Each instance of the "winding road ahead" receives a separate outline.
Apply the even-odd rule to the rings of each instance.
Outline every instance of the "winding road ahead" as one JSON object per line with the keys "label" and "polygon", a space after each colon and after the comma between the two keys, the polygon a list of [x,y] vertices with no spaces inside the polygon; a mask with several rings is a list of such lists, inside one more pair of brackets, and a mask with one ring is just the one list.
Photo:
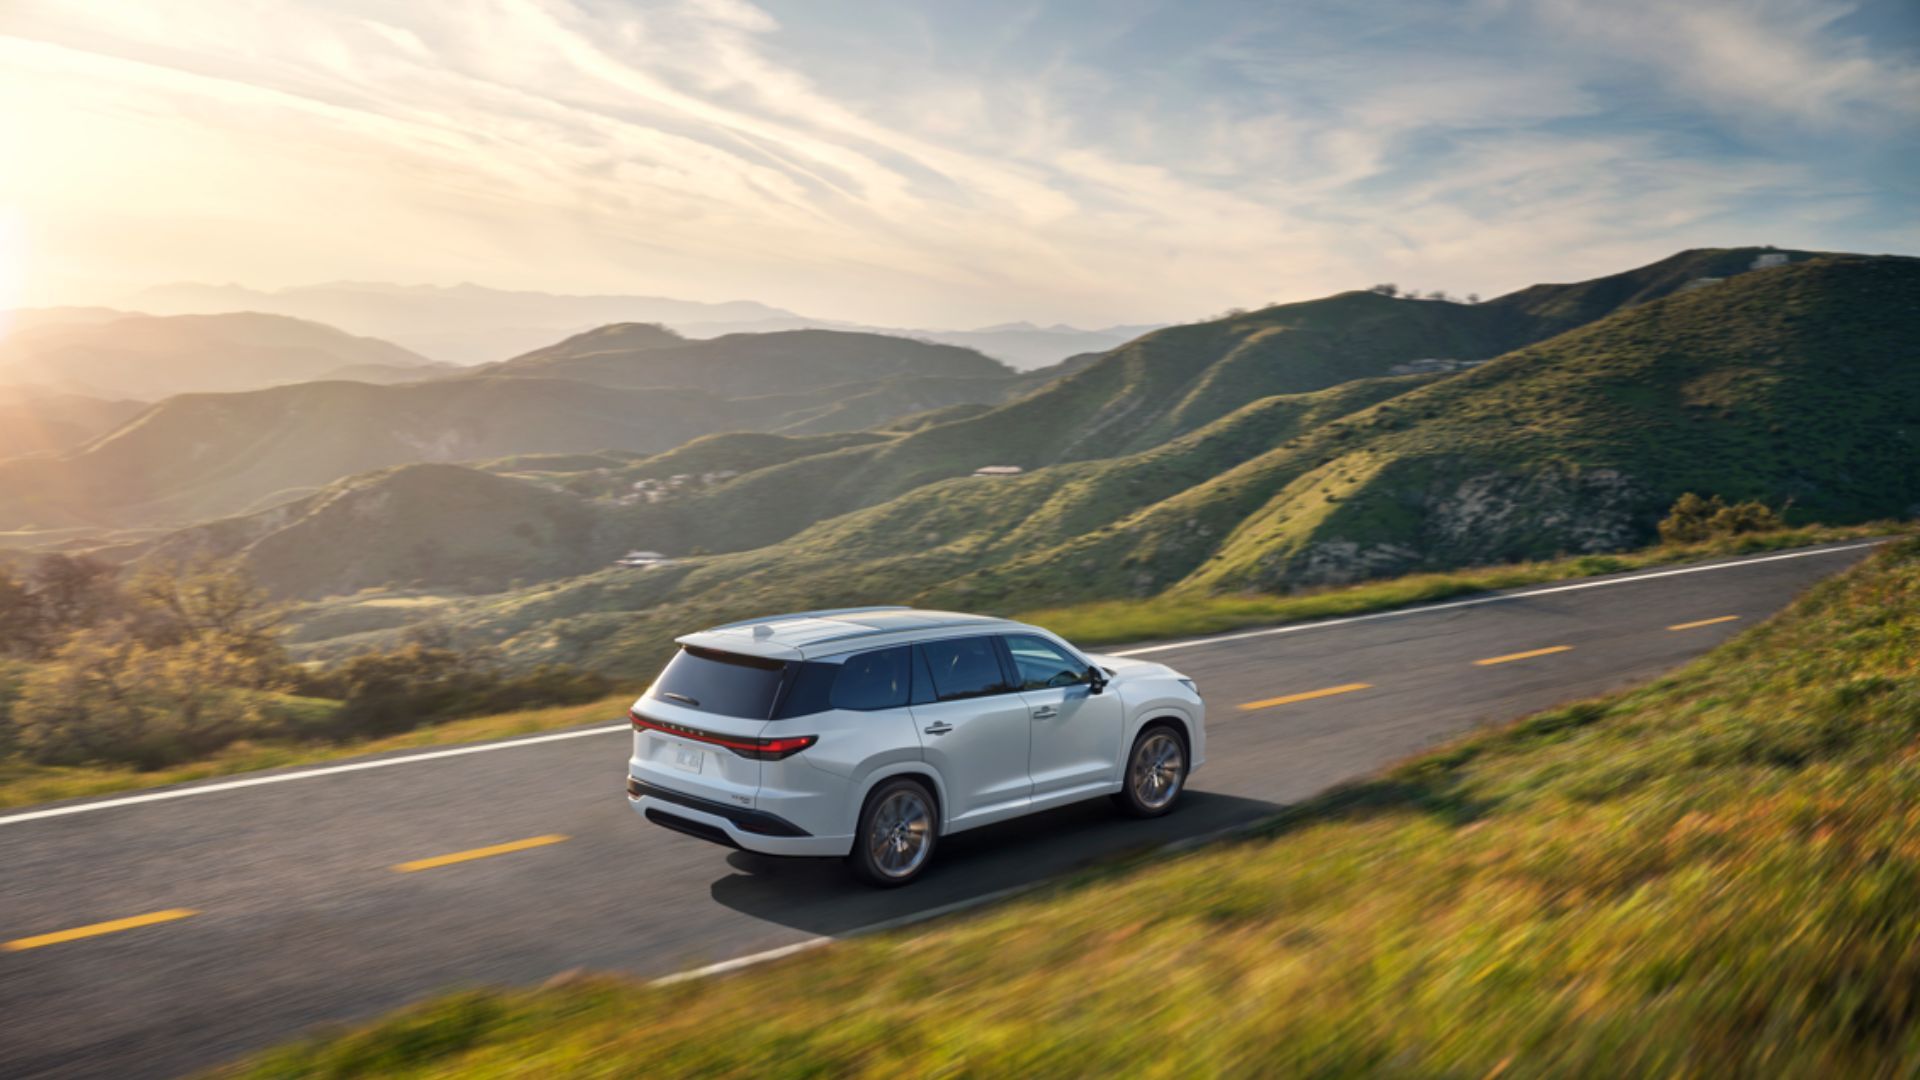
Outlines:
{"label": "winding road ahead", "polygon": [[1239,825],[1480,726],[1642,681],[1699,654],[1778,610],[1805,587],[1861,559],[1870,545],[1851,544],[1549,586],[1340,620],[1113,650],[1168,661],[1196,678],[1210,705],[1209,760],[1178,813],[1146,824],[1117,819],[1104,800],[954,837],[920,884],[884,893],[855,885],[835,861],[779,861],[728,851],[637,821],[622,793],[625,724],[438,752],[406,754],[130,796],[0,813],[0,1077],[172,1075],[285,1039],[317,1023],[360,1019],[453,985],[532,982],[578,966],[659,976],[921,916],[1049,877],[1085,861]]}

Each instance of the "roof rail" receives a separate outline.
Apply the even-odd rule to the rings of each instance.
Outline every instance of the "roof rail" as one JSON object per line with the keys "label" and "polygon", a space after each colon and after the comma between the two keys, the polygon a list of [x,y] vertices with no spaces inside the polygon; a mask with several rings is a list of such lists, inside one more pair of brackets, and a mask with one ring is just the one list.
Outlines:
{"label": "roof rail", "polygon": [[746,619],[710,627],[709,632],[807,618],[820,618],[873,612],[913,610],[909,605],[877,605],[796,612]]}
{"label": "roof rail", "polygon": [[[877,627],[850,631],[819,639],[809,643],[813,645],[830,644],[865,637],[899,633],[902,629],[913,630],[921,627]],[[954,613],[958,617],[949,621],[955,626],[974,625],[989,623],[1004,623],[1010,621],[999,617]]]}

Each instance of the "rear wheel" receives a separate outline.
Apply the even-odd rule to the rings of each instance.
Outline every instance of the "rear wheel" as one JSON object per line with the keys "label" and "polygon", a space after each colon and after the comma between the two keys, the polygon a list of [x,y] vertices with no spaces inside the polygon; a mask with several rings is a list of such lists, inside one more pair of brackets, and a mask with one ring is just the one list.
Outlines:
{"label": "rear wheel", "polygon": [[1145,729],[1137,737],[1128,757],[1122,790],[1112,798],[1122,811],[1132,816],[1146,818],[1159,816],[1170,811],[1183,790],[1188,768],[1185,743],[1178,732],[1166,724],[1156,724]]}
{"label": "rear wheel", "polygon": [[935,801],[930,791],[919,781],[903,777],[882,782],[868,797],[863,808],[849,861],[857,876],[880,887],[898,887],[917,879],[931,858],[938,834]]}

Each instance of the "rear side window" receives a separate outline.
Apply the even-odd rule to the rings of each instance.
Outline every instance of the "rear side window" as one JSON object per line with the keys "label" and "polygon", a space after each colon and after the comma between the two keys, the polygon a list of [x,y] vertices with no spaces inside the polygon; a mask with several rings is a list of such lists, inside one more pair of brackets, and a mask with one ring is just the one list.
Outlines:
{"label": "rear side window", "polygon": [[899,707],[907,704],[911,685],[912,651],[910,645],[857,654],[842,662],[831,693],[831,703],[833,708],[869,711]]}
{"label": "rear side window", "polygon": [[688,646],[674,656],[649,690],[650,696],[679,705],[722,716],[765,720],[772,715],[788,666],[785,662]]}
{"label": "rear side window", "polygon": [[944,701],[963,699],[1011,691],[1000,662],[999,652],[993,637],[969,637],[924,643],[919,646],[929,668],[937,700]]}

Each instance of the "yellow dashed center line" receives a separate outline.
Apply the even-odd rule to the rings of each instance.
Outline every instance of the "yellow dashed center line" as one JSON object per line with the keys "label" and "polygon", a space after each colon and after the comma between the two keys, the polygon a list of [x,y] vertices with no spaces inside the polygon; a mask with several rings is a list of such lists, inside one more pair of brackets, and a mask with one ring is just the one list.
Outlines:
{"label": "yellow dashed center line", "polygon": [[1718,617],[1672,625],[1666,628],[1670,631],[1681,631],[1725,623],[1739,619],[1737,614]]}
{"label": "yellow dashed center line", "polygon": [[8,941],[0,944],[0,949],[8,951],[20,951],[133,929],[182,919],[196,915],[196,911],[188,909],[171,909],[131,917],[88,925],[58,932]]}
{"label": "yellow dashed center line", "polygon": [[553,834],[412,861],[394,865],[392,869],[398,872],[414,872],[560,843],[569,839],[566,835]]}
{"label": "yellow dashed center line", "polygon": [[1371,688],[1372,684],[1362,683],[1352,683],[1241,704],[1237,707],[1245,712],[1344,694]]}
{"label": "yellow dashed center line", "polygon": [[1569,651],[1573,648],[1572,646],[1560,645],[1472,661],[1477,666],[1490,666]]}

